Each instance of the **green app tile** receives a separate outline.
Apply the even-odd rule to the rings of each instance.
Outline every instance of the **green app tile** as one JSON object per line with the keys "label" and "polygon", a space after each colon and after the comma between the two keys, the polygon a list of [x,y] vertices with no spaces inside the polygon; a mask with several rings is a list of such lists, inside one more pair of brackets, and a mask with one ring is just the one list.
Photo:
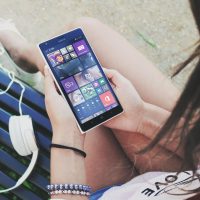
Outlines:
{"label": "green app tile", "polygon": [[104,85],[106,82],[104,78],[101,78],[97,81],[99,81],[100,85]]}
{"label": "green app tile", "polygon": [[91,85],[93,84],[89,84],[81,88],[81,91],[83,95],[86,100],[96,96],[97,94],[93,86]]}

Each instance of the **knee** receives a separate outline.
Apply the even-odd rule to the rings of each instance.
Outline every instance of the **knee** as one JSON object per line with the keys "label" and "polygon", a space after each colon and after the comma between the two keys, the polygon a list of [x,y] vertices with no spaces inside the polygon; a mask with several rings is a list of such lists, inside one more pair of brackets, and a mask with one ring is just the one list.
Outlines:
{"label": "knee", "polygon": [[72,22],[71,23],[70,25],[72,29],[79,27],[85,29],[87,29],[89,27],[96,27],[100,25],[101,24],[102,24],[99,20],[94,18],[88,17],[81,17],[77,19]]}

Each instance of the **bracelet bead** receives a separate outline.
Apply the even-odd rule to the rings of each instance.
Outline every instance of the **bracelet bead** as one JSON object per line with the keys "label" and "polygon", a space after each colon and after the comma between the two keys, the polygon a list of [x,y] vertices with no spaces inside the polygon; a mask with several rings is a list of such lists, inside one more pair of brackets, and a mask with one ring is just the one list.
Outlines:
{"label": "bracelet bead", "polygon": [[74,185],[74,189],[77,190],[78,190],[78,185]]}
{"label": "bracelet bead", "polygon": [[69,187],[69,185],[68,184],[64,184],[64,188],[66,191]]}
{"label": "bracelet bead", "polygon": [[63,190],[64,189],[64,185],[62,184],[60,184],[60,188],[58,189]]}
{"label": "bracelet bead", "polygon": [[83,188],[83,186],[81,185],[79,185],[79,190],[82,190]]}
{"label": "bracelet bead", "polygon": [[70,184],[69,187],[72,191],[74,189],[74,185],[72,184]]}
{"label": "bracelet bead", "polygon": [[59,186],[60,185],[56,184],[54,186],[54,190],[58,190]]}

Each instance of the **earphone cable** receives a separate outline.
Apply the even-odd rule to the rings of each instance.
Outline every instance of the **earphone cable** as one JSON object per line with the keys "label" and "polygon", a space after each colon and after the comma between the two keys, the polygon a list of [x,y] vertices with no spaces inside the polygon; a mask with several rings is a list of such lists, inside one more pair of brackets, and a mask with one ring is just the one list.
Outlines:
{"label": "earphone cable", "polygon": [[6,72],[11,80],[7,87],[4,91],[0,91],[0,95],[2,95],[6,93],[8,93],[6,92],[10,89],[14,82],[20,85],[21,89],[22,88],[19,100],[19,114],[22,115],[23,115],[22,110],[22,105],[23,97],[25,90],[25,86],[19,81],[15,78],[15,76],[14,72],[10,71],[5,68],[0,64],[0,68],[5,72]]}

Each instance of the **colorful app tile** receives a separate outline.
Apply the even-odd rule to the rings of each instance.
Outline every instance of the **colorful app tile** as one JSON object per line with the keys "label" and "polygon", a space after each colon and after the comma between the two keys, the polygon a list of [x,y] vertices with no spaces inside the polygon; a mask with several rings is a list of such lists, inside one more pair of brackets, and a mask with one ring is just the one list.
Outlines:
{"label": "colorful app tile", "polygon": [[85,118],[88,117],[87,112],[85,108],[86,108],[84,103],[78,105],[74,108],[77,115],[80,120]]}
{"label": "colorful app tile", "polygon": [[57,78],[58,76],[60,80],[66,77],[66,75],[64,73],[63,74],[61,69],[60,66],[56,66],[58,67],[54,67],[53,69],[57,76]]}
{"label": "colorful app tile", "polygon": [[73,77],[70,77],[62,81],[61,82],[67,94],[68,93],[69,93],[79,88],[78,87],[78,86],[75,81]]}
{"label": "colorful app tile", "polygon": [[73,59],[64,64],[63,64],[58,67],[60,68],[56,70],[57,72],[57,74],[61,75],[58,77],[62,77],[61,76],[65,78],[73,75],[83,70],[83,67],[78,58],[74,59]]}
{"label": "colorful app tile", "polygon": [[66,48],[61,48],[60,51],[62,55],[67,54],[68,53]]}
{"label": "colorful app tile", "polygon": [[99,87],[100,85],[98,81],[95,81],[92,83],[95,88]]}
{"label": "colorful app tile", "polygon": [[84,102],[85,102],[84,98],[80,90],[78,90],[80,89],[76,90],[73,92],[68,94],[70,100],[73,106],[79,105],[80,104]]}
{"label": "colorful app tile", "polygon": [[106,111],[105,110],[104,107],[99,97],[97,96],[95,97],[90,99],[81,104],[79,104],[79,105],[75,107],[75,111],[80,120],[83,120],[85,122],[101,114]]}
{"label": "colorful app tile", "polygon": [[98,88],[96,88],[96,90],[97,94],[102,94],[103,92],[102,88],[100,87]]}
{"label": "colorful app tile", "polygon": [[92,79],[92,82],[94,80],[92,76],[89,72],[84,70],[85,71],[83,71],[79,73],[74,75],[74,77],[77,82],[80,88],[81,87],[85,85],[90,83]]}
{"label": "colorful app tile", "polygon": [[73,44],[73,46],[78,56],[85,54],[89,52],[89,50],[88,46],[87,46],[85,41],[83,40],[81,40]]}
{"label": "colorful app tile", "polygon": [[52,66],[52,67],[56,67],[54,66],[64,63],[64,59],[59,50],[56,51],[51,53],[47,55],[48,59],[50,62]]}
{"label": "colorful app tile", "polygon": [[108,91],[109,90],[109,86],[107,84],[103,84],[105,85],[102,85],[102,88],[104,92]]}
{"label": "colorful app tile", "polygon": [[93,86],[91,85],[93,84],[89,84],[81,88],[81,91],[86,100],[96,96],[97,95],[95,90]]}
{"label": "colorful app tile", "polygon": [[80,104],[75,107],[75,111],[80,120],[86,118],[91,115],[89,111],[88,113],[88,109],[87,104],[85,101],[84,103]]}
{"label": "colorful app tile", "polygon": [[88,71],[93,75],[91,76],[95,79],[93,80],[96,80],[102,77],[102,74],[98,66],[96,65],[90,68],[86,69],[86,71]]}
{"label": "colorful app tile", "polygon": [[81,87],[94,81],[100,78],[101,76],[102,78],[102,75],[98,67],[99,66],[96,66],[89,68],[83,71],[82,72],[75,75],[75,78],[79,86],[80,87]]}
{"label": "colorful app tile", "polygon": [[74,49],[72,45],[69,45],[65,48],[67,48],[68,52],[74,51]]}
{"label": "colorful app tile", "polygon": [[77,54],[75,52],[71,52],[70,54],[71,58],[74,58],[72,59],[77,58]]}
{"label": "colorful app tile", "polygon": [[97,64],[96,63],[91,53],[90,52],[86,54],[79,57],[80,60],[84,67],[84,68],[88,68],[93,66]]}
{"label": "colorful app tile", "polygon": [[67,61],[71,60],[71,58],[69,54],[65,54],[67,55],[63,55],[63,56],[65,60],[65,61],[69,62]]}
{"label": "colorful app tile", "polygon": [[107,107],[115,103],[116,103],[115,99],[110,91],[108,91],[104,93],[99,96],[105,108],[106,107]]}
{"label": "colorful app tile", "polygon": [[99,97],[97,95],[96,97],[89,99],[86,104],[87,104],[87,114],[88,112],[91,116],[92,115],[97,112],[99,112],[99,111],[104,109],[104,107]]}
{"label": "colorful app tile", "polygon": [[100,85],[104,85],[106,82],[104,78],[101,78],[97,81],[99,81]]}

